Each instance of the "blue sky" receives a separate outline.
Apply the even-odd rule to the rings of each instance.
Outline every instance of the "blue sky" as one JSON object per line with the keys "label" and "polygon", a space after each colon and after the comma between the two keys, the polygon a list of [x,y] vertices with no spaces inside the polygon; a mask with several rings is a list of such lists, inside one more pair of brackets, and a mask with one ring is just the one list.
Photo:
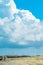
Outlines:
{"label": "blue sky", "polygon": [[18,0],[15,0],[15,2],[18,8],[23,9],[30,10],[33,14],[33,15],[42,20],[43,20],[43,7],[42,9],[43,5],[43,0],[25,0],[21,1],[23,0],[16,1]]}
{"label": "blue sky", "polygon": [[32,1],[30,0],[22,0],[24,1],[20,0],[19,1],[15,0],[2,0],[4,1],[0,0],[0,55],[43,55],[43,7],[42,9],[43,4],[43,0],[39,0],[41,1],[37,0]]}

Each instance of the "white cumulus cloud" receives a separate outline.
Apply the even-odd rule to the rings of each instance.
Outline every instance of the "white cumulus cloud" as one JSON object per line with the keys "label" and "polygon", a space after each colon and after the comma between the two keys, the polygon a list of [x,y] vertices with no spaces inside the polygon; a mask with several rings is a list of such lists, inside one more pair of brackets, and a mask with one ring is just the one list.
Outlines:
{"label": "white cumulus cloud", "polygon": [[[21,10],[16,7],[16,5],[13,0],[8,0],[10,1],[6,0],[8,1],[4,0],[6,1],[2,0],[4,1],[1,0],[0,3],[1,6],[0,11],[1,9],[0,14],[0,31],[4,32],[3,34],[2,32],[3,36],[6,35],[6,36],[10,42],[17,43],[23,45],[29,43],[29,41],[39,41],[43,40],[43,24],[41,24],[40,19],[38,19],[28,10]],[[6,14],[5,12],[6,10]],[[2,8],[2,6],[3,6],[3,7]],[[2,14],[3,14],[3,15],[2,16]],[[0,34],[1,35],[1,32]],[[5,33],[5,34],[4,35],[4,33]],[[1,37],[0,36],[0,38],[1,38]]]}

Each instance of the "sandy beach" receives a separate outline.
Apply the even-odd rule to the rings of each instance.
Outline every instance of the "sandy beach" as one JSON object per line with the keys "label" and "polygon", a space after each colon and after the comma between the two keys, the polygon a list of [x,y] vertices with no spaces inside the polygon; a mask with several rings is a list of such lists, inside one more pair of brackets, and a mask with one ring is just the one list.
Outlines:
{"label": "sandy beach", "polygon": [[8,58],[4,61],[5,60],[1,61],[0,60],[0,65],[43,65],[43,56],[34,56],[32,57],[25,57],[13,58]]}

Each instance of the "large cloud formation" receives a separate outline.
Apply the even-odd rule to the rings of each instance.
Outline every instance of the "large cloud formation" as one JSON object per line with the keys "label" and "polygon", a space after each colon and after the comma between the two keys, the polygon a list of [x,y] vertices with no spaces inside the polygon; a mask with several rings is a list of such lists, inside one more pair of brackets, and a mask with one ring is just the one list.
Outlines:
{"label": "large cloud formation", "polygon": [[16,43],[22,45],[28,44],[30,40],[31,41],[42,41],[43,39],[43,23],[40,22],[40,19],[38,19],[28,10],[21,10],[16,7],[16,5],[13,0],[2,0],[4,1],[0,0],[0,40],[4,39],[4,38],[8,40],[9,42]]}

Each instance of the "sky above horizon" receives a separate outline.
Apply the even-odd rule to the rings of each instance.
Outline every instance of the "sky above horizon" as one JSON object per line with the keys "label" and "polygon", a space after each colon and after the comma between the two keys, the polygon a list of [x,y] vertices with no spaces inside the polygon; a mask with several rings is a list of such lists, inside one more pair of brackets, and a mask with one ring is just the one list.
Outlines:
{"label": "sky above horizon", "polygon": [[25,0],[21,1],[23,0],[16,1],[18,0],[14,0],[16,4],[17,8],[22,9],[28,10],[33,13],[33,14],[35,17],[40,19],[43,20],[43,7],[42,9],[43,4],[43,0],[31,0],[33,1],[29,0]]}
{"label": "sky above horizon", "polygon": [[42,9],[43,4],[43,0],[39,0],[41,1],[37,0],[32,1],[30,0],[22,0],[24,1],[20,0],[18,1],[16,0],[0,0],[0,55],[43,55],[43,7]]}

